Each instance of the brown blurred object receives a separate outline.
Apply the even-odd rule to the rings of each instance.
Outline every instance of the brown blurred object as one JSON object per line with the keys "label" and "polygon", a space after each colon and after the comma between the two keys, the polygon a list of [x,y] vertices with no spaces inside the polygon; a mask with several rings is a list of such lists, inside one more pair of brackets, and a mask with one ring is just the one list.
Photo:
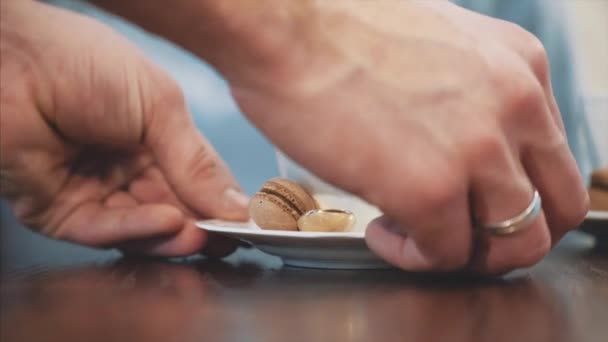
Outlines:
{"label": "brown blurred object", "polygon": [[589,191],[590,201],[591,202],[590,209],[596,211],[608,211],[608,190],[602,189],[591,188]]}
{"label": "brown blurred object", "polygon": [[600,188],[608,190],[608,167],[604,167],[596,170],[592,173],[591,178],[591,187],[596,188]]}
{"label": "brown blurred object", "polygon": [[604,167],[593,172],[591,178],[591,183],[588,191],[590,200],[590,210],[585,220],[580,227],[580,230],[589,234],[595,237],[596,247],[604,250],[608,250],[608,167]]}
{"label": "brown blurred object", "polygon": [[608,211],[608,166],[597,170],[592,173],[591,180],[591,185],[589,191],[589,193],[591,204],[590,210],[603,211]]}

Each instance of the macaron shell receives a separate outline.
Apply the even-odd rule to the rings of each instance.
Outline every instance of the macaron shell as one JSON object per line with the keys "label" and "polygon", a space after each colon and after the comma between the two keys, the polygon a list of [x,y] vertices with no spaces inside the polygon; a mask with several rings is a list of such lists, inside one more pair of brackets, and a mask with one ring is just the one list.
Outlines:
{"label": "macaron shell", "polygon": [[287,179],[281,178],[273,178],[266,182],[262,188],[262,192],[265,189],[276,192],[291,202],[303,214],[311,210],[318,209],[318,205],[316,201],[303,187],[296,183]]}
{"label": "macaron shell", "polygon": [[283,202],[283,200],[270,194],[258,192],[254,196],[250,201],[249,210],[250,215],[254,222],[262,229],[277,230],[283,230],[294,231],[298,230],[297,221],[300,215],[288,205]]}

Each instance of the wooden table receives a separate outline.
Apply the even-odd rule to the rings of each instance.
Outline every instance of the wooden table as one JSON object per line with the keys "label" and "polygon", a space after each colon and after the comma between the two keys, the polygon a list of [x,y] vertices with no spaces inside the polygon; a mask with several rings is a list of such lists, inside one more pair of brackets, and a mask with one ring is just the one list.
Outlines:
{"label": "wooden table", "polygon": [[[174,261],[121,258],[112,253],[93,258],[75,253],[70,262],[55,262],[61,255],[35,248],[39,261],[26,267],[19,267],[4,254],[1,290],[1,341],[312,341],[528,341],[541,342],[578,341],[608,341],[608,254],[593,248],[593,240],[579,232],[570,235],[541,263],[532,269],[515,273],[500,279],[478,279],[415,275],[395,270],[350,271],[283,268],[279,260],[252,249],[242,249],[224,261],[212,261],[201,258]],[[2,245],[15,248],[8,237],[4,233]],[[3,231],[18,229],[3,221]],[[22,248],[24,254],[33,252]]]}

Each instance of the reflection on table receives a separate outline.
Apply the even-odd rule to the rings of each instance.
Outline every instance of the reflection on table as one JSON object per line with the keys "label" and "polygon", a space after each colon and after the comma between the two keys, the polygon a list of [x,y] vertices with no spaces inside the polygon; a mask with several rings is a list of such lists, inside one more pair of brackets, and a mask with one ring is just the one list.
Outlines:
{"label": "reflection on table", "polygon": [[278,341],[302,340],[327,341],[596,341],[608,331],[602,318],[608,305],[608,260],[604,254],[593,250],[585,237],[576,235],[569,238],[541,264],[530,271],[522,271],[501,279],[483,279],[460,276],[422,276],[393,270],[351,271],[302,269],[282,267],[278,260],[251,249],[242,249],[226,261],[209,260],[201,258],[177,262],[126,258],[113,260],[101,266],[77,266],[68,269],[9,275],[2,284],[2,341],[31,341],[43,339],[53,341]]}

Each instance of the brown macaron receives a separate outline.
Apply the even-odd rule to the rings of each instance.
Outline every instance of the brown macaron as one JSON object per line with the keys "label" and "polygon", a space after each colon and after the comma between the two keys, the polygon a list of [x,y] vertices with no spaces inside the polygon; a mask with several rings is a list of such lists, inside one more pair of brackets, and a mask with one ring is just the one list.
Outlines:
{"label": "brown macaron", "polygon": [[589,191],[590,203],[590,210],[599,211],[608,211],[608,189],[591,188]]}
{"label": "brown macaron", "polygon": [[608,167],[606,167],[594,171],[591,176],[591,187],[594,188],[600,188],[606,190],[608,190]]}
{"label": "brown macaron", "polygon": [[314,198],[302,187],[298,184],[290,180],[281,178],[273,178],[266,182],[250,201],[249,210],[250,215],[254,222],[262,229],[277,230],[289,230],[294,231],[298,230],[297,221],[303,214],[311,210],[318,209],[318,205]]}

